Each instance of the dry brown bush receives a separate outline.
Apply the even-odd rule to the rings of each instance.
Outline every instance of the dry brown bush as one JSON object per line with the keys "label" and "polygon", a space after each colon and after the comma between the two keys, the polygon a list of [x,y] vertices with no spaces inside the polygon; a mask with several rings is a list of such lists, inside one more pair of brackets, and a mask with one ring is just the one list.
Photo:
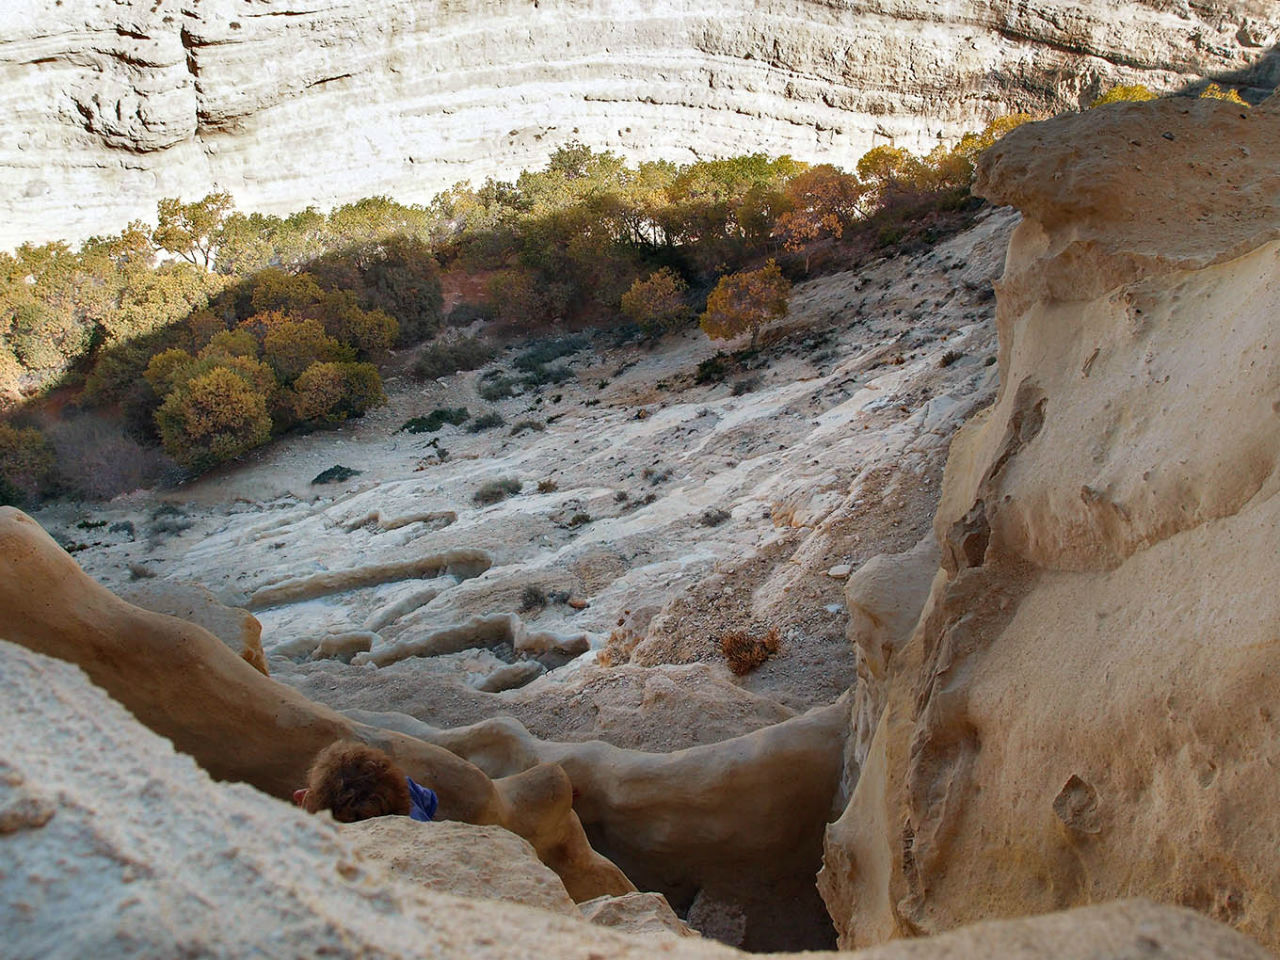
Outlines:
{"label": "dry brown bush", "polygon": [[721,650],[730,668],[735,675],[742,676],[762,665],[769,657],[777,653],[780,647],[780,637],[777,627],[772,627],[761,637],[757,637],[745,631],[738,630],[725,633],[721,638],[720,643]]}

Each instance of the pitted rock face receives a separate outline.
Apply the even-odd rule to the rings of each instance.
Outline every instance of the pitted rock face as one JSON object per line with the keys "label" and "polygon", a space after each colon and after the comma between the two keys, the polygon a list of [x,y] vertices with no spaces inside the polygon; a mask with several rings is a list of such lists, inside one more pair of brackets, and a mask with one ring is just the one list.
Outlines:
{"label": "pitted rock face", "polygon": [[1271,48],[1280,32],[1280,14],[1269,0],[1207,0],[1171,13],[1165,0],[1035,0],[1017,3],[963,0],[940,7],[922,0],[869,0],[854,4],[816,0],[626,3],[617,0],[469,3],[327,0],[301,5],[288,0],[30,0],[0,13],[0,245],[113,231],[133,217],[151,217],[157,198],[229,190],[242,208],[279,212],[384,193],[421,202],[452,183],[539,166],[556,146],[575,139],[640,160],[765,152],[850,164],[871,146],[888,142],[922,151],[1013,110],[1060,112],[1119,82],[1141,82],[1166,91],[1203,76],[1252,71],[1244,82],[1274,81],[1280,65]]}

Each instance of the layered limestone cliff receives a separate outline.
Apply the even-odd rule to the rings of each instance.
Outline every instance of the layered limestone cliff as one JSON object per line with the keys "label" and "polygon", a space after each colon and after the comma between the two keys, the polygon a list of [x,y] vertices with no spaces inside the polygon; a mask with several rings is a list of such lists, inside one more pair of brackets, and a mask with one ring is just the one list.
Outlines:
{"label": "layered limestone cliff", "polygon": [[159,196],[197,197],[215,188],[230,190],[242,208],[281,211],[384,193],[419,202],[455,181],[539,166],[555,146],[573,139],[638,158],[684,158],[765,151],[849,164],[874,144],[891,142],[920,151],[1013,110],[1056,112],[1079,105],[1113,82],[1138,82],[1169,90],[1212,74],[1250,83],[1274,83],[1278,63],[1268,52],[1280,31],[1280,17],[1270,0],[960,0],[945,4],[917,0],[798,0],[632,3],[617,0],[495,0],[460,2],[362,0],[16,0],[0,12],[0,245],[117,230],[129,218],[151,216]]}
{"label": "layered limestone cliff", "polygon": [[[953,440],[935,530],[942,556],[930,589],[922,554],[884,562],[904,575],[893,583],[927,599],[914,633],[884,627],[874,616],[854,620],[866,661],[851,755],[858,779],[846,812],[828,831],[821,888],[847,946],[1138,893],[1227,920],[1274,949],[1280,942],[1276,790],[1280,757],[1276,678],[1280,673],[1280,574],[1275,547],[1280,530],[1280,229],[1280,97],[1250,111],[1224,103],[1177,101],[1117,106],[1023,128],[999,143],[983,160],[977,191],[1022,210],[998,293],[1001,393],[992,410],[970,421]],[[851,608],[879,609],[874,576],[850,581]]]}

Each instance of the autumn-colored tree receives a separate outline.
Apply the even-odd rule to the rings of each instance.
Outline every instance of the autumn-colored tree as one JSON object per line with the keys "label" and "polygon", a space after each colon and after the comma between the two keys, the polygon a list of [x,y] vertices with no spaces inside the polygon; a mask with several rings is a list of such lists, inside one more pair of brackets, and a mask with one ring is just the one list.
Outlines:
{"label": "autumn-colored tree", "polygon": [[706,310],[701,317],[701,327],[711,339],[732,339],[750,330],[752,350],[756,346],[760,329],[769,322],[787,315],[791,283],[782,274],[776,262],[772,259],[763,267],[722,277],[708,298]]}
{"label": "autumn-colored tree", "polygon": [[628,319],[637,324],[649,335],[654,336],[678,326],[690,317],[691,311],[686,298],[688,284],[670,268],[664,267],[643,279],[637,279],[621,298],[621,310]]}
{"label": "autumn-colored tree", "polygon": [[809,168],[791,180],[785,188],[791,208],[779,216],[774,227],[774,235],[782,240],[787,251],[805,251],[805,271],[809,269],[809,244],[821,239],[842,237],[846,228],[863,214],[868,188],[856,177],[828,163]]}
{"label": "autumn-colored tree", "polygon": [[443,298],[439,270],[433,252],[425,242],[414,237],[396,235],[383,240],[376,251],[369,255],[364,269],[362,299],[369,309],[380,310],[394,318],[398,324],[398,344],[404,346],[418,343],[436,332],[442,323]]}
{"label": "autumn-colored tree", "polygon": [[241,454],[268,441],[272,423],[269,415],[267,398],[257,391],[237,372],[225,366],[218,366],[192,379],[170,393],[155,414],[156,424],[165,450],[177,462],[191,469],[204,469]]}
{"label": "autumn-colored tree", "polygon": [[249,330],[241,328],[234,330],[223,330],[213,335],[197,355],[201,360],[210,357],[228,358],[240,356],[254,358],[259,355],[259,343]]}
{"label": "autumn-colored tree", "polygon": [[192,264],[208,270],[212,270],[222,237],[222,229],[233,208],[233,200],[229,193],[217,192],[205,196],[202,200],[184,204],[177,198],[162,198],[157,205],[157,226],[152,235],[155,244],[161,249],[178,256]]}
{"label": "autumn-colored tree", "polygon": [[313,306],[323,299],[324,292],[311,274],[307,273],[292,274],[281,269],[272,267],[261,271],[252,278],[253,290],[250,300],[253,313],[264,313],[269,311],[298,312]]}
{"label": "autumn-colored tree", "polygon": [[1090,109],[1115,103],[1128,102],[1144,102],[1157,99],[1157,95],[1143,84],[1120,84],[1112,87],[1093,100],[1089,105]]}
{"label": "autumn-colored tree", "polygon": [[186,382],[196,362],[196,358],[186,351],[178,348],[172,348],[161,352],[152,357],[146,368],[145,378],[157,397],[165,397],[181,384]]}
{"label": "autumn-colored tree", "polygon": [[295,381],[290,398],[295,416],[301,421],[318,422],[337,422],[352,416],[360,416],[372,407],[387,402],[375,367],[369,364],[319,362],[308,367]]}
{"label": "autumn-colored tree", "polygon": [[341,342],[352,346],[362,354],[366,355],[390,348],[398,339],[399,325],[395,318],[383,311],[362,309],[351,291],[335,291],[326,295],[320,307],[321,315],[326,332]]}
{"label": "autumn-colored tree", "polygon": [[327,335],[321,322],[317,320],[288,320],[271,324],[265,333],[262,350],[263,357],[273,370],[281,384],[289,385],[311,364],[320,361],[349,361],[354,359],[354,351]]}

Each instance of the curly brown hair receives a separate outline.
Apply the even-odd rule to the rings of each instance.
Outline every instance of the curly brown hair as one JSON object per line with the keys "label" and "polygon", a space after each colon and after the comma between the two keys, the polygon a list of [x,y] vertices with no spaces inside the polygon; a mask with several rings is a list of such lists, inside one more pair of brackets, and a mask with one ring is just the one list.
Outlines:
{"label": "curly brown hair", "polygon": [[339,822],[349,823],[386,815],[408,815],[412,806],[405,773],[384,751],[353,741],[339,741],[328,746],[317,755],[308,774],[304,808],[312,813],[328,809]]}

